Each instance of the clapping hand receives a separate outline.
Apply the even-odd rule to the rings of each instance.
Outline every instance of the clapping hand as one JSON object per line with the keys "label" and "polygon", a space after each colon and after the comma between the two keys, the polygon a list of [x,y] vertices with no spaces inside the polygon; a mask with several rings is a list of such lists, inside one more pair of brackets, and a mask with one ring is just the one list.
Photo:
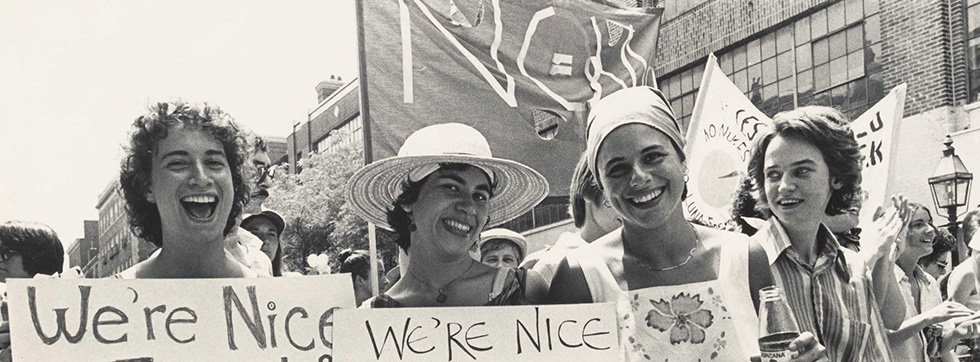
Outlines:
{"label": "clapping hand", "polygon": [[868,233],[861,241],[864,246],[862,253],[869,265],[873,265],[883,257],[889,256],[893,259],[900,255],[905,247],[904,239],[911,216],[908,200],[901,195],[891,197],[890,204],[885,208],[879,207],[875,212],[871,226],[864,228]]}

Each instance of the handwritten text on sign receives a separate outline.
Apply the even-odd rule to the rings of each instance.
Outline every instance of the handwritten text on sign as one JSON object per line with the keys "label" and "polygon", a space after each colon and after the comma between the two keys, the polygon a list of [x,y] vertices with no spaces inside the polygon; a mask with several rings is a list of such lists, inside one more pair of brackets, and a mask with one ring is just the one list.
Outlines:
{"label": "handwritten text on sign", "polygon": [[9,311],[15,361],[105,361],[129,360],[182,361],[205,358],[217,361],[332,361],[334,312],[336,308],[354,308],[354,298],[350,275],[341,275],[289,278],[172,280],[76,280],[40,279],[11,280],[8,286]]}
{"label": "handwritten text on sign", "polygon": [[336,317],[337,334],[336,339],[336,361],[562,361],[583,360],[606,361],[618,360],[621,356],[619,348],[614,304],[592,304],[586,305],[430,308],[337,310]]}

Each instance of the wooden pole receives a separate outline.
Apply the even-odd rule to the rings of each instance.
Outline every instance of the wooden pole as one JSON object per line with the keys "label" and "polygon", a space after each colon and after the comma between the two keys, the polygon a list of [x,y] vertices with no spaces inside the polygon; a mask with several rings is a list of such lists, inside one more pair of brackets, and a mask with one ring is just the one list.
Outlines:
{"label": "wooden pole", "polygon": [[[365,33],[363,1],[357,0],[351,0],[355,2],[357,29],[357,36],[359,59],[359,79],[360,113],[362,122],[363,142],[363,152],[364,164],[368,164],[372,162],[372,156],[371,127],[368,96],[365,42]],[[368,223],[369,252],[371,265],[370,269],[371,271],[370,276],[372,295],[375,296],[379,295],[378,264],[378,259],[376,233],[375,225],[372,223]]]}

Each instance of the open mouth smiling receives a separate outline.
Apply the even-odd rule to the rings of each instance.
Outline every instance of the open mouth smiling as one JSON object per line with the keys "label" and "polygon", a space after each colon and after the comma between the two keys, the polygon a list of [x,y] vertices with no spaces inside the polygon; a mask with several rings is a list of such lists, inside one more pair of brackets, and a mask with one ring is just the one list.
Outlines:
{"label": "open mouth smiling", "polygon": [[802,199],[790,198],[785,198],[777,201],[776,204],[780,206],[781,208],[785,209],[789,209],[797,206],[803,202],[803,200]]}
{"label": "open mouth smiling", "polygon": [[626,200],[634,206],[646,206],[652,203],[656,199],[664,192],[666,187],[661,187],[654,189],[650,192],[636,197],[627,197]]}
{"label": "open mouth smiling", "polygon": [[473,227],[453,219],[443,219],[442,222],[447,228],[451,232],[462,235],[468,235]]}
{"label": "open mouth smiling", "polygon": [[213,217],[215,211],[218,203],[217,201],[217,197],[212,195],[197,195],[193,196],[186,196],[181,199],[181,204],[186,212],[193,218],[199,220],[207,220]]}

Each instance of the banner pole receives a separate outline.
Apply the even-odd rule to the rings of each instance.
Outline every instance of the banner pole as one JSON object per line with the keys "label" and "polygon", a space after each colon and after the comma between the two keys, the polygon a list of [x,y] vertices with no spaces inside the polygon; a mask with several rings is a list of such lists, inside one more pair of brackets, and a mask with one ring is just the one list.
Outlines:
{"label": "banner pole", "polygon": [[[367,80],[364,16],[363,2],[359,0],[353,0],[355,5],[357,28],[357,37],[358,47],[360,112],[362,124],[363,142],[363,159],[365,165],[371,163],[373,158],[371,134],[371,126],[368,95]],[[370,262],[370,279],[372,295],[375,296],[379,295],[378,264],[379,257],[377,250],[376,231],[374,223],[368,223],[368,235]]]}

